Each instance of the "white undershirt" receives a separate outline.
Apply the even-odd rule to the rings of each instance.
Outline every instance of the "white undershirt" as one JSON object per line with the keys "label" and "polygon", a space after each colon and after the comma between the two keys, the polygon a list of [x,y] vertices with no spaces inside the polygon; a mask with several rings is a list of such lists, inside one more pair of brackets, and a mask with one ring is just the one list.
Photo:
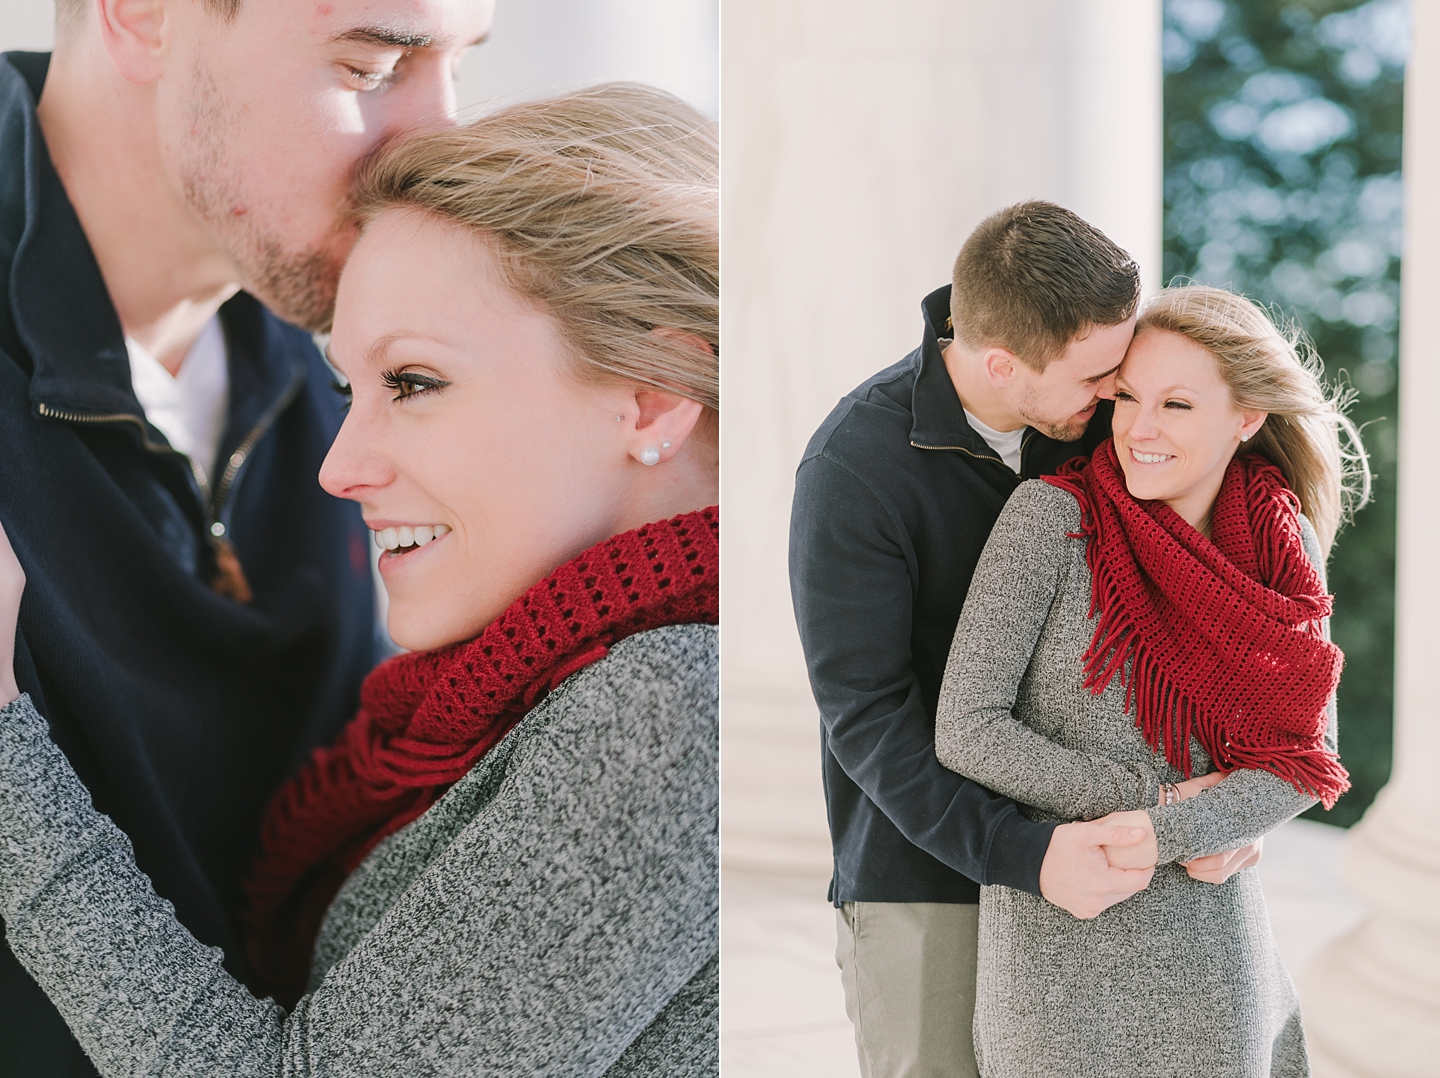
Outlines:
{"label": "white undershirt", "polygon": [[1000,457],[1007,466],[1018,475],[1020,471],[1021,457],[1021,445],[1025,427],[1011,431],[1005,432],[997,431],[985,424],[967,409],[963,409],[970,427],[983,438]]}
{"label": "white undershirt", "polygon": [[208,477],[212,476],[228,412],[228,376],[227,353],[223,331],[217,314],[207,322],[181,364],[178,376],[174,376],[142,346],[127,335],[125,341],[128,352],[134,391],[150,423],[164,434],[172,448],[187,455]]}

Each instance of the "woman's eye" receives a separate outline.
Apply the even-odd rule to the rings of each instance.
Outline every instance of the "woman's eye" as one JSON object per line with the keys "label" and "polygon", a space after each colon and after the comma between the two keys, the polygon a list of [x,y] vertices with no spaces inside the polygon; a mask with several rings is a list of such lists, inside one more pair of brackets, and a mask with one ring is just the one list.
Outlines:
{"label": "woman's eye", "polygon": [[1173,401],[1167,401],[1165,407],[1178,410],[1191,410],[1191,405],[1183,401],[1171,400]]}
{"label": "woman's eye", "polygon": [[352,388],[348,382],[342,382],[337,379],[331,381],[331,388],[342,397],[342,410],[348,410],[353,402],[353,393]]}
{"label": "woman's eye", "polygon": [[1133,401],[1134,398],[1126,391],[1122,390],[1116,390],[1114,399],[1118,401]]}
{"label": "woman's eye", "polygon": [[393,400],[398,401],[410,398],[423,393],[441,390],[450,384],[445,380],[413,371],[404,371],[386,370],[381,377],[383,384],[394,393]]}

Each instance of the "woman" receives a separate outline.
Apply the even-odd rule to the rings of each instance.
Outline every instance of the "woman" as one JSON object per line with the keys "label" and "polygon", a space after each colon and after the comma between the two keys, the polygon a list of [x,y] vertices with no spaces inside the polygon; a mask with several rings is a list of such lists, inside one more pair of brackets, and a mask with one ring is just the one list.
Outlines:
{"label": "woman", "polygon": [[340,286],[330,350],[353,404],[319,479],[331,493],[358,501],[380,547],[392,638],[410,650],[367,678],[357,719],[276,797],[249,889],[250,954],[281,1006],[254,998],[181,926],[135,866],[125,837],[97,812],[12,676],[13,630],[23,577],[7,543],[0,543],[0,905],[10,947],[50,996],[101,1073],[689,1075],[716,1069],[716,721],[718,252],[715,133],[695,111],[656,91],[616,85],[528,104],[388,150],[368,173],[357,198],[363,230]]}
{"label": "woman", "polygon": [[[1116,867],[1155,867],[1149,889],[1085,921],[1031,895],[999,886],[982,889],[975,1041],[985,1078],[1190,1075],[1301,1078],[1309,1073],[1297,997],[1271,938],[1257,874],[1242,871],[1219,887],[1190,878],[1180,863],[1249,844],[1318,800],[1328,807],[1349,784],[1335,754],[1334,693],[1342,657],[1329,641],[1324,560],[1346,510],[1368,494],[1368,472],[1355,429],[1320,383],[1317,370],[1254,304],[1231,293],[1199,286],[1166,290],[1145,307],[1117,380],[1113,435],[1091,460],[1051,480],[1025,483],[1012,496],[987,543],[957,628],[939,704],[936,741],[941,763],[1031,807],[1040,820],[1096,819],[1143,827],[1150,837],[1140,860],[1112,853]],[[1341,453],[1342,431],[1355,452]]]}

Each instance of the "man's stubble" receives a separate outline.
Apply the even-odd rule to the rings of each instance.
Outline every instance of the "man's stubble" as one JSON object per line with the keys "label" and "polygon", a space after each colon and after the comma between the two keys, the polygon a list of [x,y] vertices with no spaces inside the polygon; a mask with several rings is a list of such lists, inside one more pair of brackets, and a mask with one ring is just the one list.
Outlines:
{"label": "man's stubble", "polygon": [[1050,438],[1062,442],[1075,442],[1083,437],[1093,416],[1081,421],[1074,413],[1058,421],[1038,415],[1035,395],[1031,392],[1027,392],[1019,403],[1017,410],[1028,425]]}
{"label": "man's stubble", "polygon": [[331,324],[338,281],[350,245],[344,207],[336,207],[334,228],[327,245],[294,250],[254,212],[244,196],[240,175],[227,145],[227,137],[242,122],[240,111],[223,97],[213,76],[198,64],[193,71],[190,98],[186,105],[190,135],[183,150],[180,171],[183,194],[188,204],[204,220],[242,277],[239,283],[283,319],[313,332],[326,332]]}

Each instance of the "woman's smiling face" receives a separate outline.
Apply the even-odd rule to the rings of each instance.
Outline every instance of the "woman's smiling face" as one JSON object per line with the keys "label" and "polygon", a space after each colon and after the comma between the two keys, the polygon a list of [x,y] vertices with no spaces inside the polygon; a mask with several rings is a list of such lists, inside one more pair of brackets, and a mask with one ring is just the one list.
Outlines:
{"label": "woman's smiling face", "polygon": [[381,554],[380,569],[389,594],[389,633],[403,648],[426,649],[473,637],[553,568],[626,526],[626,497],[635,484],[636,391],[582,383],[554,318],[527,301],[502,280],[492,249],[477,234],[413,211],[389,210],[376,218],[361,237],[340,281],[330,355],[351,386],[352,406],[319,475],[329,493],[361,502],[367,526],[383,541],[412,540],[406,550]]}
{"label": "woman's smiling face", "polygon": [[1239,445],[1262,425],[1266,413],[1238,409],[1212,355],[1202,346],[1179,334],[1164,330],[1142,329],[1135,335],[1117,377],[1113,427],[1114,443],[1129,493],[1138,500],[1161,500],[1203,532],[1227,466]]}

